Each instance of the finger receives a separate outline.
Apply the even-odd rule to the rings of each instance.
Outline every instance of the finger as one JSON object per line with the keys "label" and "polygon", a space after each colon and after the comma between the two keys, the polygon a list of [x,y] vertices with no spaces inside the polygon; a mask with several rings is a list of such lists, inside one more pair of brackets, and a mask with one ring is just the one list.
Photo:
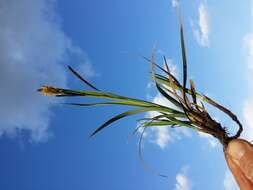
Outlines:
{"label": "finger", "polygon": [[234,161],[230,159],[229,155],[225,152],[225,158],[230,169],[235,178],[235,179],[239,186],[241,190],[252,190],[253,188],[253,183],[244,175],[239,167]]}
{"label": "finger", "polygon": [[237,140],[233,140],[229,143],[227,148],[226,149],[227,153],[229,157],[240,169],[243,174],[252,182],[253,182],[253,146],[246,141],[238,139]]}

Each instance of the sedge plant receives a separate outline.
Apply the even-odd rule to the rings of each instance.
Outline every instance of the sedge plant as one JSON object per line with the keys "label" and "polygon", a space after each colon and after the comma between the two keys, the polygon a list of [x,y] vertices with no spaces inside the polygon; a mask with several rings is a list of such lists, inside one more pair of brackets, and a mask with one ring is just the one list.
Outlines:
{"label": "sedge plant", "polygon": [[[155,127],[159,127],[161,126],[174,128],[185,127],[190,128],[196,131],[208,134],[218,139],[225,149],[231,140],[239,138],[242,131],[243,131],[243,127],[235,114],[209,97],[198,92],[194,84],[193,80],[189,80],[190,86],[187,88],[187,67],[186,52],[184,40],[184,35],[182,23],[182,19],[180,19],[180,38],[182,58],[183,81],[181,84],[179,81],[170,70],[165,57],[164,58],[164,67],[162,67],[155,62],[155,56],[153,51],[150,58],[145,58],[152,66],[152,78],[159,93],[167,99],[173,106],[169,107],[155,103],[143,100],[122,96],[109,92],[101,91],[85,79],[77,72],[72,67],[68,66],[73,75],[90,87],[93,90],[79,90],[65,89],[49,86],[42,86],[38,91],[47,96],[66,97],[91,97],[105,100],[105,101],[94,103],[67,103],[76,106],[96,106],[113,105],[130,106],[133,108],[117,115],[107,121],[97,128],[91,135],[91,137],[95,135],[115,122],[123,118],[134,115],[153,111],[158,113],[155,117],[145,118],[138,120],[140,124],[134,132],[138,131],[138,129],[142,128],[142,136],[146,128]],[[206,103],[214,107],[229,116],[238,126],[238,130],[234,135],[230,135],[227,128],[213,118],[205,107]],[[159,69],[163,74],[156,73],[156,69]]]}

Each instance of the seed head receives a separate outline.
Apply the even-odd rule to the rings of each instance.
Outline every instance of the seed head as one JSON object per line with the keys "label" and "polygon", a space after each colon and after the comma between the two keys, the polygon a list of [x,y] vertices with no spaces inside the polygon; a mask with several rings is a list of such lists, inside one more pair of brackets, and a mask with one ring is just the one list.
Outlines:
{"label": "seed head", "polygon": [[43,94],[43,95],[50,96],[59,96],[63,94],[62,89],[56,88],[49,86],[43,86],[37,90]]}

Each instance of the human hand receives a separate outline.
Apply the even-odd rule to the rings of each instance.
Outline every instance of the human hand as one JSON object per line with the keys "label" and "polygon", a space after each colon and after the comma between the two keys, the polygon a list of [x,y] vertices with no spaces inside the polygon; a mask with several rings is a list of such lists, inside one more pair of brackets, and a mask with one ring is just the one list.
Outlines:
{"label": "human hand", "polygon": [[225,154],[225,158],[229,167],[237,182],[241,190],[253,190],[253,146],[248,142],[244,140],[239,139],[235,139],[235,140],[230,141],[224,152]]}

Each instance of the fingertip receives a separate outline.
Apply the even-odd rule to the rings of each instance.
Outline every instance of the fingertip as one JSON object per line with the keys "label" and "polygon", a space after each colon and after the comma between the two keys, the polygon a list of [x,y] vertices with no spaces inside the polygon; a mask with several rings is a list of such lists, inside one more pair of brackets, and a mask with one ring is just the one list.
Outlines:
{"label": "fingertip", "polygon": [[245,190],[251,190],[253,189],[253,185],[251,181],[252,180],[249,180],[238,165],[238,164],[235,163],[231,158],[227,152],[227,150],[226,148],[224,154],[225,152],[225,158],[229,168],[233,175],[236,181],[240,188],[240,189]]}
{"label": "fingertip", "polygon": [[253,148],[247,141],[239,139],[235,139],[237,140],[232,140],[228,145],[225,151],[227,152],[225,154],[229,159],[227,159],[229,165],[231,165],[231,161],[229,161],[230,159],[238,166],[242,172],[249,180],[253,181]]}
{"label": "fingertip", "polygon": [[238,163],[238,162],[244,155],[247,150],[247,144],[249,144],[245,141],[240,139],[235,139],[231,141],[230,141],[227,147],[226,152],[230,157],[231,159],[237,163]]}

